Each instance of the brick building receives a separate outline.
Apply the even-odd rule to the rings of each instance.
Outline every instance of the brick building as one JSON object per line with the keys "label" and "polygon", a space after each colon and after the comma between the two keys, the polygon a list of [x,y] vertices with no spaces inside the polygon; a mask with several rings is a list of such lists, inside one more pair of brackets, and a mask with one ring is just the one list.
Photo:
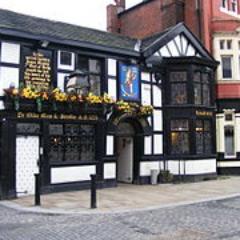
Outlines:
{"label": "brick building", "polygon": [[129,9],[125,9],[125,0],[120,1],[116,0],[116,5],[108,5],[108,31],[138,38],[142,38],[166,29],[174,25],[179,22],[183,21],[198,38],[203,42],[206,47],[220,63],[217,72],[217,84],[216,88],[217,102],[217,140],[218,168],[220,173],[240,173],[240,140],[238,136],[240,135],[240,109],[239,105],[240,101],[240,27],[240,0],[234,0],[151,0],[143,1]]}

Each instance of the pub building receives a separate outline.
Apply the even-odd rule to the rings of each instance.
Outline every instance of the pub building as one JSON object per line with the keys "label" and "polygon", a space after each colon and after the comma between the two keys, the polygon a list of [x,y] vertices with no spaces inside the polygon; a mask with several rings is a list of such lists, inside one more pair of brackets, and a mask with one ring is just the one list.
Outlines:
{"label": "pub building", "polygon": [[[151,170],[171,173],[176,178],[183,177],[187,180],[199,180],[216,176],[214,72],[218,64],[185,25],[181,23],[162,32],[141,40],[134,39],[114,34],[59,22],[29,16],[5,10],[0,10],[0,92],[1,96],[0,125],[0,198],[5,199],[34,193],[34,173],[41,173],[42,193],[90,188],[90,174],[97,174],[98,187],[112,187],[121,182],[132,184],[150,184]],[[141,115],[133,111],[117,111],[114,104],[90,104],[85,102],[71,103],[61,101],[66,96],[61,93],[70,89],[83,95],[90,93],[93,99],[105,93],[123,106],[150,105],[154,108],[151,113]],[[59,96],[59,101],[46,100],[41,102],[34,98],[31,88],[40,91],[58,88],[62,91],[54,90]],[[8,94],[10,90],[14,92],[18,88],[23,90],[26,98]]]}

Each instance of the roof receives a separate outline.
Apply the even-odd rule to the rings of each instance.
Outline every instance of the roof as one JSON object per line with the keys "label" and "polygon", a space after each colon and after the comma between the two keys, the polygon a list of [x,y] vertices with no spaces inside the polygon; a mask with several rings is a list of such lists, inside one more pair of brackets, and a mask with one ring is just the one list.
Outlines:
{"label": "roof", "polygon": [[57,40],[66,40],[73,41],[77,43],[82,43],[93,44],[99,46],[110,48],[116,48],[137,53],[134,49],[137,40],[135,39],[107,32],[88,28],[70,24],[62,22],[49,20],[45,19],[22,14],[6,10],[0,9],[0,33],[5,33],[4,30],[19,31],[23,33],[38,36],[44,39],[49,38]]}

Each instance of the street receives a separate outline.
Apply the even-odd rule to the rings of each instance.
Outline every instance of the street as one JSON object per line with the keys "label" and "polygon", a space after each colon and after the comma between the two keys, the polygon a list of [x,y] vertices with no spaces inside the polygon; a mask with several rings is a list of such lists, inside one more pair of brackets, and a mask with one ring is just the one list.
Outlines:
{"label": "street", "polygon": [[74,214],[65,215],[57,214],[33,213],[17,211],[0,205],[0,240],[58,240],[62,239],[67,240],[122,240],[134,239],[149,240],[204,240],[209,239],[213,240],[217,239],[240,240],[240,197],[227,199],[194,204],[176,207],[172,207],[153,210],[139,211],[126,213],[106,214],[88,214],[90,215]]}

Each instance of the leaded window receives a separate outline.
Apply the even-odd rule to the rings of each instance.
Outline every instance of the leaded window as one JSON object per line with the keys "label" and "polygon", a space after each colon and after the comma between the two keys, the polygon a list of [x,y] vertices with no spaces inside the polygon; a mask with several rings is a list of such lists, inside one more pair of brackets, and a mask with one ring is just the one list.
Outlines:
{"label": "leaded window", "polygon": [[189,121],[187,120],[171,120],[171,154],[189,154],[189,148],[190,150],[189,143]]}
{"label": "leaded window", "polygon": [[66,124],[52,124],[49,126],[50,144],[49,159],[53,162],[64,162],[95,161],[95,129],[93,125]]}
{"label": "leaded window", "polygon": [[208,106],[211,104],[210,91],[210,75],[207,73],[195,72],[194,75],[193,79],[194,81],[194,104],[199,105],[203,105]]}
{"label": "leaded window", "polygon": [[186,104],[187,102],[187,72],[183,71],[175,71],[170,73],[171,94],[171,104],[177,105],[182,104]]}
{"label": "leaded window", "polygon": [[208,120],[197,120],[196,123],[196,154],[208,154],[212,153],[211,127],[211,122]]}
{"label": "leaded window", "polygon": [[100,95],[101,91],[101,84],[100,86],[101,80],[101,71],[102,73],[101,66],[101,61],[98,59],[89,58],[81,55],[78,55],[76,67],[76,69],[78,69],[84,72],[88,75],[88,79],[90,87],[90,91],[96,95]]}

